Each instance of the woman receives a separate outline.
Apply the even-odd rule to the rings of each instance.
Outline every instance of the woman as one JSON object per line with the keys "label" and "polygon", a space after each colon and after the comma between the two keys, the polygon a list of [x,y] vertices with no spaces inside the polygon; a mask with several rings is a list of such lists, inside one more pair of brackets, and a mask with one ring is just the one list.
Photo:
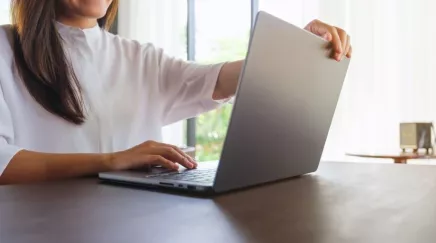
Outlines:
{"label": "woman", "polygon": [[[12,5],[13,25],[0,27],[0,184],[23,183],[89,175],[100,172],[130,169],[155,164],[171,169],[177,169],[179,165],[189,168],[196,168],[196,162],[175,146],[159,143],[161,126],[217,108],[222,100],[234,95],[243,61],[212,65],[201,65],[175,59],[164,54],[162,50],[150,44],[143,45],[106,32],[115,17],[119,0],[13,0]],[[333,56],[338,61],[344,56],[352,56],[348,35],[342,30],[314,20],[306,29],[332,42]]]}

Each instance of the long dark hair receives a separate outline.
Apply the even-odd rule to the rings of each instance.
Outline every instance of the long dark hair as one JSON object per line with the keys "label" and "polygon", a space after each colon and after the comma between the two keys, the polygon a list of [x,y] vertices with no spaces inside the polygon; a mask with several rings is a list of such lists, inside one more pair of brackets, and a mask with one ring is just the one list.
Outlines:
{"label": "long dark hair", "polygon": [[[55,25],[57,0],[12,0],[11,6],[14,37],[14,54],[16,67],[28,91],[35,100],[44,108],[51,113],[56,115],[74,124],[81,124],[85,121],[85,117],[80,85],[72,67],[66,57],[63,47],[63,43]],[[118,7],[118,0],[113,0],[105,16],[97,21],[100,27],[108,30],[115,19]]]}

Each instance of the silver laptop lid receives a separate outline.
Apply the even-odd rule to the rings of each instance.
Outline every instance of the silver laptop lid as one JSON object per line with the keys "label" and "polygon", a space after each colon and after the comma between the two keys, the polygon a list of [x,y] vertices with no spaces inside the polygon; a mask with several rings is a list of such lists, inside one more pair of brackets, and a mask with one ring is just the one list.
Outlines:
{"label": "silver laptop lid", "polygon": [[227,135],[214,185],[215,191],[221,192],[309,173],[317,170],[332,120],[349,64],[349,60],[345,59],[340,63],[328,57],[325,40],[264,12],[259,12],[251,40],[246,62],[239,86]]}

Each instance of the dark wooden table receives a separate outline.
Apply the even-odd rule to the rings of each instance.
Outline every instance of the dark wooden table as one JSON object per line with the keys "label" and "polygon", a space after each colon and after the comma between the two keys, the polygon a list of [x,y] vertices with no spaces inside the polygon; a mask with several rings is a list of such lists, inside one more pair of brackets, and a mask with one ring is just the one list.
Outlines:
{"label": "dark wooden table", "polygon": [[94,178],[36,185],[0,187],[0,243],[36,243],[101,243],[142,243],[146,242],[171,243],[215,242],[220,243],[242,242],[253,243],[257,242],[280,243],[286,242],[353,243],[357,242],[368,243],[423,243],[436,241],[436,167],[429,166],[377,164],[323,163],[317,173],[278,183],[210,198],[200,198],[99,184]]}

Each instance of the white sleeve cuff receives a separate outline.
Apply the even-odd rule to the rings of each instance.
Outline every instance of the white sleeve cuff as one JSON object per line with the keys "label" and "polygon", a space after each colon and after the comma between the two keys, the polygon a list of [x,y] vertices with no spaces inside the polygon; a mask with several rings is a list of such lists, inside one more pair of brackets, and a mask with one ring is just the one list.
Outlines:
{"label": "white sleeve cuff", "polygon": [[16,146],[6,144],[8,145],[1,145],[0,148],[0,177],[4,171],[11,160],[18,152],[22,150],[23,149]]}
{"label": "white sleeve cuff", "polygon": [[220,100],[215,100],[212,98],[219,76],[220,72],[222,68],[225,63],[221,63],[219,64],[214,64],[212,70],[207,74],[206,81],[206,85],[205,85],[203,94],[205,94],[204,98],[202,100],[202,104],[205,111],[208,111],[217,108],[222,105],[229,102],[232,98]]}

